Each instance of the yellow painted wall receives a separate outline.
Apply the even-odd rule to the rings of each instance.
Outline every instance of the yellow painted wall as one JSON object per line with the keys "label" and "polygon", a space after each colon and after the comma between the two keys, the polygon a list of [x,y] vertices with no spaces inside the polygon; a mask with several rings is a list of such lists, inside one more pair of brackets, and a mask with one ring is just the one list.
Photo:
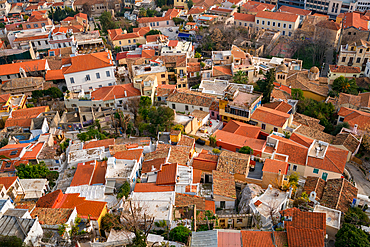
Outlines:
{"label": "yellow painted wall", "polygon": [[307,166],[305,170],[304,177],[311,176],[318,177],[322,178],[322,175],[324,172],[328,174],[327,179],[332,179],[341,178],[342,174],[333,172],[332,171],[328,171],[321,169],[319,169],[319,174],[313,173],[314,168],[312,167]]}
{"label": "yellow painted wall", "polygon": [[101,213],[99,219],[98,217],[98,221],[99,229],[101,226],[101,222],[102,218],[106,215],[108,211],[107,212],[107,207],[105,204],[105,206]]}
{"label": "yellow painted wall", "polygon": [[[115,48],[116,45],[117,46],[125,46],[136,45],[136,43],[145,44],[146,42],[146,40],[144,36],[140,36],[142,37],[134,38],[124,39],[120,40],[116,40],[112,42]],[[121,43],[121,44],[119,43],[120,41]],[[130,44],[129,42],[130,40]]]}

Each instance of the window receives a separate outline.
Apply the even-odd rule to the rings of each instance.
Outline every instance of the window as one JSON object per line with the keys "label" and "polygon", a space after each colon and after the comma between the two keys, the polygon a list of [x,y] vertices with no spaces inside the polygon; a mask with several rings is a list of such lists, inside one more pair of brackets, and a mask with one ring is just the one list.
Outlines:
{"label": "window", "polygon": [[274,132],[278,132],[278,128],[276,127],[274,127],[273,130]]}
{"label": "window", "polygon": [[10,168],[12,163],[10,162],[6,162],[5,168]]}
{"label": "window", "polygon": [[356,61],[356,63],[360,63],[361,58],[357,58]]}
{"label": "window", "polygon": [[289,29],[292,29],[292,25],[290,23],[289,25]]}
{"label": "window", "polygon": [[86,75],[86,81],[90,81],[91,80],[90,75]]}
{"label": "window", "polygon": [[290,169],[291,165],[289,163],[288,166],[288,172]]}
{"label": "window", "polygon": [[243,224],[243,219],[237,219],[237,223],[241,224],[242,222]]}
{"label": "window", "polygon": [[112,83],[108,83],[108,86],[112,86]]}
{"label": "window", "polygon": [[242,24],[240,21],[239,23],[240,27]]}
{"label": "window", "polygon": [[38,27],[38,24],[36,24],[32,25],[36,28]]}
{"label": "window", "polygon": [[110,71],[106,71],[106,76],[109,77],[110,77]]}
{"label": "window", "polygon": [[167,25],[169,25],[169,21],[167,21]]}
{"label": "window", "polygon": [[262,25],[265,25],[265,21],[262,21]]}
{"label": "window", "polygon": [[39,41],[38,40],[38,45],[41,46],[41,42]]}
{"label": "window", "polygon": [[270,21],[267,21],[267,25],[270,26]]}
{"label": "window", "polygon": [[220,208],[225,208],[225,201],[220,201]]}
{"label": "window", "polygon": [[281,26],[279,22],[277,23],[277,27],[280,27]]}
{"label": "window", "polygon": [[344,121],[344,117],[340,116],[338,121],[341,122],[343,122]]}
{"label": "window", "polygon": [[131,43],[131,40],[128,40],[128,43]]}
{"label": "window", "polygon": [[28,23],[26,26],[27,29],[30,29],[31,27],[30,23],[29,25]]}
{"label": "window", "polygon": [[284,28],[286,28],[286,24],[284,22],[283,27]]}
{"label": "window", "polygon": [[297,165],[293,165],[293,171],[296,171],[297,169]]}
{"label": "window", "polygon": [[45,23],[41,23],[41,26],[44,27],[45,27]]}
{"label": "window", "polygon": [[72,76],[70,79],[70,83],[72,84],[75,83],[74,78]]}
{"label": "window", "polygon": [[362,53],[363,51],[363,49],[361,49],[360,48],[359,53]]}
{"label": "window", "polygon": [[214,112],[212,110],[211,115],[212,116],[214,116]]}
{"label": "window", "polygon": [[272,22],[272,26],[275,27],[275,22]]}
{"label": "window", "polygon": [[288,36],[291,36],[292,34],[292,32],[289,32]]}
{"label": "window", "polygon": [[49,56],[55,56],[55,51],[50,51],[49,54]]}
{"label": "window", "polygon": [[256,23],[259,24],[259,20],[258,19]]}
{"label": "window", "polygon": [[136,39],[133,39],[133,43],[136,43]]}
{"label": "window", "polygon": [[342,57],[342,62],[345,62],[346,61],[346,57]]}
{"label": "window", "polygon": [[188,111],[189,109],[188,105],[185,105],[185,110]]}
{"label": "window", "polygon": [[94,88],[90,87],[89,86],[89,90],[92,90]]}
{"label": "window", "polygon": [[159,26],[159,22],[157,22],[157,26]]}
{"label": "window", "polygon": [[119,41],[120,46],[121,45],[121,41]]}
{"label": "window", "polygon": [[282,34],[285,35],[285,31],[284,30]]}
{"label": "window", "polygon": [[200,111],[203,111],[203,109],[204,108],[200,107]]}
{"label": "window", "polygon": [[172,104],[172,109],[176,109],[176,108],[175,104]]}
{"label": "window", "polygon": [[99,79],[100,79],[100,73],[96,73],[96,78]]}
{"label": "window", "polygon": [[264,131],[266,129],[266,125],[263,123],[261,126],[261,127]]}
{"label": "window", "polygon": [[102,85],[99,85],[99,88],[102,88]]}
{"label": "window", "polygon": [[313,173],[318,174],[319,173],[319,169],[315,168],[313,169]]}

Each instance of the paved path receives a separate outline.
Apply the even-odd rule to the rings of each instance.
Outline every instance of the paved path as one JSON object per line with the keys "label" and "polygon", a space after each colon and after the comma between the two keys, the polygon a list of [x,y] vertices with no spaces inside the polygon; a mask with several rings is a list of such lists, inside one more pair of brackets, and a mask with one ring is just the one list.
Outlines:
{"label": "paved path", "polygon": [[369,181],[365,179],[365,177],[363,173],[360,169],[355,166],[351,164],[347,163],[346,165],[346,169],[349,170],[349,171],[353,177],[353,179],[355,182],[358,189],[358,194],[360,194],[370,196],[370,183]]}

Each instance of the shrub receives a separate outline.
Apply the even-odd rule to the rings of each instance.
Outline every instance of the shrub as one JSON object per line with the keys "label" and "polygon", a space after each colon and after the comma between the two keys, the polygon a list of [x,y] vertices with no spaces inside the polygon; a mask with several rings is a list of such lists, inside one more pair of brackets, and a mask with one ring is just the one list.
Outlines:
{"label": "shrub", "polygon": [[170,239],[174,241],[183,242],[181,243],[186,243],[191,232],[188,228],[181,225],[176,227],[171,230],[169,236],[170,234]]}
{"label": "shrub", "polygon": [[215,154],[219,154],[221,151],[219,149],[215,148],[211,151]]}
{"label": "shrub", "polygon": [[126,180],[125,182],[119,189],[117,196],[118,199],[120,199],[124,196],[126,198],[127,198],[131,190],[130,185]]}

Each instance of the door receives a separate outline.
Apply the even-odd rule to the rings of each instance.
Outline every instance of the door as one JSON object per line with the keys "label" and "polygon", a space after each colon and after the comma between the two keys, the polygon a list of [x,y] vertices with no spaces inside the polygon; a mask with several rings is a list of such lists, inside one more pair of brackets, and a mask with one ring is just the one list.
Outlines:
{"label": "door", "polygon": [[325,182],[327,179],[328,173],[325,173],[325,172],[322,174],[322,178]]}

